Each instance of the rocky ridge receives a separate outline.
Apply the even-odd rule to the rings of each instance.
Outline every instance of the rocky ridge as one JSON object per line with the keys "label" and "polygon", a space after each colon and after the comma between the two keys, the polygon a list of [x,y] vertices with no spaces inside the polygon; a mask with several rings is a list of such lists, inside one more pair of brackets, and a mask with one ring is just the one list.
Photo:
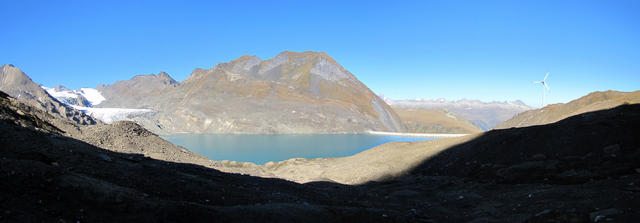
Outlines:
{"label": "rocky ridge", "polygon": [[624,104],[631,104],[640,103],[640,91],[628,92],[610,91],[598,92],[594,92],[565,104],[563,103],[548,105],[542,108],[523,112],[504,122],[494,127],[496,129],[502,129],[514,127],[523,127],[535,125],[540,125],[552,123],[573,116],[592,111],[612,108]]}

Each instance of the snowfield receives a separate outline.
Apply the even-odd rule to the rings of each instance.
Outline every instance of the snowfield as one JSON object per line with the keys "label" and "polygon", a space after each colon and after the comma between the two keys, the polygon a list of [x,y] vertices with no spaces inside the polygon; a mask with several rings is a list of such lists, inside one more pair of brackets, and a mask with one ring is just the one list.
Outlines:
{"label": "snowfield", "polygon": [[56,88],[52,88],[41,86],[44,89],[52,96],[61,101],[66,102],[68,98],[77,98],[80,96],[84,97],[92,106],[97,105],[106,100],[102,94],[96,89],[90,88],[81,88],[77,90],[71,90],[64,88],[56,91]]}
{"label": "snowfield", "polygon": [[57,91],[53,88],[45,87],[46,86],[41,86],[47,93],[56,98],[77,98],[78,96],[77,94],[71,91]]}
{"label": "snowfield", "polygon": [[102,95],[97,89],[89,88],[81,88],[78,90],[75,91],[81,94],[90,102],[92,106],[97,105],[106,100]]}

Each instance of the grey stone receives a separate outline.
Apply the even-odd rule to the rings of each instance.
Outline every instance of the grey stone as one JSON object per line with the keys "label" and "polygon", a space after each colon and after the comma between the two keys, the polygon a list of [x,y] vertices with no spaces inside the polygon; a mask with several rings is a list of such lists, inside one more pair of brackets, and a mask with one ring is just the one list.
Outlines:
{"label": "grey stone", "polygon": [[536,214],[535,215],[536,217],[551,213],[551,210],[550,209],[546,209]]}
{"label": "grey stone", "polygon": [[589,214],[590,218],[593,222],[597,222],[601,221],[605,218],[623,213],[623,211],[614,208],[610,208],[608,209],[601,210],[593,212],[592,212]]}
{"label": "grey stone", "polygon": [[109,156],[105,154],[98,154],[98,157],[103,160],[107,162],[112,162],[112,158]]}
{"label": "grey stone", "polygon": [[535,160],[545,160],[546,158],[547,157],[543,154],[536,154],[532,156],[532,159]]}
{"label": "grey stone", "polygon": [[603,148],[603,152],[607,154],[615,154],[619,152],[620,150],[620,146],[617,144],[613,144],[615,145],[610,145]]}

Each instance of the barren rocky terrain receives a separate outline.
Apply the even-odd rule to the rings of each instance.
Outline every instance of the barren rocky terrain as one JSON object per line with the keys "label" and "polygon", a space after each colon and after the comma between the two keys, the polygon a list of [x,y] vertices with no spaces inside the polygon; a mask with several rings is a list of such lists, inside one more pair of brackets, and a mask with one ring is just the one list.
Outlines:
{"label": "barren rocky terrain", "polygon": [[[55,100],[16,68],[4,65],[1,87],[12,94],[0,93],[0,191],[0,222],[70,222],[175,221],[208,222],[213,219],[227,221],[291,221],[324,222],[328,221],[393,222],[634,222],[640,219],[638,192],[640,188],[640,105],[634,103],[635,93],[598,92],[557,108],[557,114],[575,114],[549,124],[496,130],[455,138],[421,142],[398,142],[381,145],[350,157],[314,159],[294,159],[262,165],[229,161],[214,161],[168,142],[134,122],[126,121],[104,124]],[[528,115],[535,120],[547,120],[545,116]]]}
{"label": "barren rocky terrain", "polygon": [[78,130],[88,133],[84,139],[70,137],[58,124],[39,118],[35,108],[3,94],[0,98],[0,142],[3,146],[0,153],[0,222],[55,222],[174,221],[209,222],[213,220],[228,221],[283,221],[434,222],[632,222],[639,220],[640,164],[640,105],[624,105],[611,109],[586,113],[547,125],[491,131],[466,137],[423,142],[386,144],[350,157],[333,159],[291,160],[259,167],[268,174],[308,183],[302,184],[274,178],[263,178],[222,172],[209,166],[223,169],[241,165],[236,163],[214,163],[166,142],[132,122],[120,122],[110,125],[83,126]]}

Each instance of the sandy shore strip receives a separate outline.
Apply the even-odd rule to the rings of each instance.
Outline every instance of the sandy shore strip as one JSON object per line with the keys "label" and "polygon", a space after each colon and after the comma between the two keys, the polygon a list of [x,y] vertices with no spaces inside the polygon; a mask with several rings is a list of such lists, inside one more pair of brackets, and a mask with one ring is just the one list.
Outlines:
{"label": "sandy shore strip", "polygon": [[467,134],[455,134],[435,133],[406,133],[392,132],[372,131],[368,131],[368,134],[379,135],[399,136],[410,137],[427,137],[442,138],[446,138],[459,137],[469,135]]}

